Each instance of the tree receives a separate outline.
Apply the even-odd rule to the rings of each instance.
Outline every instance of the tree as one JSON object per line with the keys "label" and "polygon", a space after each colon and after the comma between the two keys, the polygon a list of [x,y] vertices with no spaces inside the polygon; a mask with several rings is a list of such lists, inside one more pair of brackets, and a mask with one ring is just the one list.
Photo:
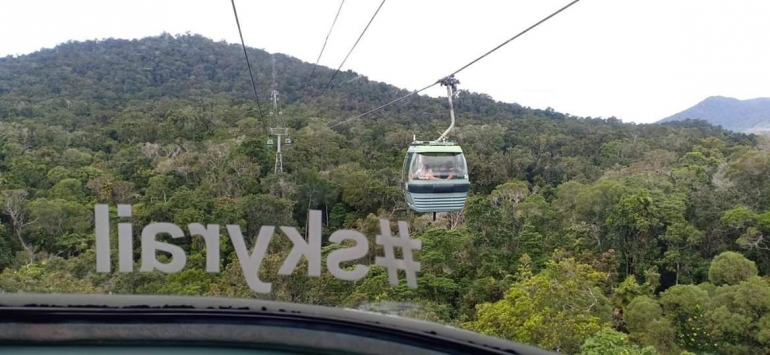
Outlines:
{"label": "tree", "polygon": [[94,293],[96,290],[91,283],[86,280],[74,277],[69,273],[65,271],[57,271],[45,266],[51,262],[44,260],[40,264],[36,263],[30,264],[20,268],[19,270],[5,269],[0,275],[0,288],[6,292],[53,293]]}
{"label": "tree", "polygon": [[755,276],[734,285],[724,285],[716,288],[709,311],[705,316],[705,324],[708,330],[707,339],[717,349],[726,354],[754,354],[764,352],[770,347],[770,340],[767,336],[766,326],[770,318],[770,283]]}
{"label": "tree", "polygon": [[646,269],[652,264],[652,260],[656,258],[657,248],[655,236],[662,231],[663,223],[659,205],[645,190],[624,196],[612,210],[606,221],[607,228],[609,229],[614,247],[621,252],[625,261],[625,269],[623,275],[634,274],[641,276]]}
{"label": "tree", "polygon": [[671,323],[670,319],[663,316],[663,311],[659,303],[651,297],[646,295],[642,295],[633,299],[624,310],[624,321],[630,334],[630,338],[642,344],[652,345],[654,348],[663,353],[673,353],[680,348],[676,343],[676,332]]}
{"label": "tree", "polygon": [[570,353],[576,353],[585,340],[608,324],[611,314],[607,298],[600,292],[599,284],[605,281],[606,276],[597,272],[588,265],[580,264],[571,259],[558,262],[550,261],[541,273],[524,279],[511,285],[502,300],[494,303],[487,303],[477,306],[477,320],[466,325],[477,332],[531,344],[543,348]]}
{"label": "tree", "polygon": [[2,192],[3,211],[10,219],[14,235],[21,246],[27,253],[29,258],[33,258],[37,248],[27,243],[23,237],[23,229],[35,221],[28,221],[28,212],[24,206],[27,200],[28,193],[23,190],[7,190]]}
{"label": "tree", "polygon": [[680,346],[690,350],[705,351],[713,350],[713,346],[708,336],[704,331],[703,325],[706,313],[709,305],[709,296],[706,291],[694,285],[677,285],[672,287],[660,294],[660,302],[663,308],[666,317],[670,319],[679,336],[678,342]]}
{"label": "tree", "polygon": [[47,199],[43,198],[30,201],[28,205],[29,216],[36,222],[27,228],[26,234],[35,244],[40,246],[45,250],[53,254],[66,253],[65,255],[77,255],[77,252],[87,249],[88,240],[85,236],[93,232],[93,212],[76,202],[62,199]]}
{"label": "tree", "polygon": [[758,272],[755,263],[747,259],[739,253],[733,252],[723,252],[713,259],[709,272],[709,280],[714,284],[718,286],[723,285],[736,285],[743,281],[745,281],[752,277],[757,276]]}
{"label": "tree", "polygon": [[626,335],[614,330],[605,328],[601,330],[584,342],[581,348],[580,355],[657,355],[658,353],[653,347],[647,347],[641,349],[637,346],[629,342]]}

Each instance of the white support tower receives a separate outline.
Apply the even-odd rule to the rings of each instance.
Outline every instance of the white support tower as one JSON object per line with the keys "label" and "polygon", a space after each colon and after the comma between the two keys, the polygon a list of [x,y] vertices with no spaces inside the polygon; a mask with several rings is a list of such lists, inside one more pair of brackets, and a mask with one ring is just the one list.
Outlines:
{"label": "white support tower", "polygon": [[288,128],[270,128],[270,134],[276,136],[277,136],[277,147],[275,164],[274,173],[283,172],[282,155],[281,147],[282,145],[282,140],[284,136],[288,136]]}
{"label": "white support tower", "polygon": [[[276,155],[274,173],[283,172],[282,153],[282,144],[292,144],[291,140],[289,137],[289,129],[284,127],[284,123],[282,117],[282,113],[278,108],[278,92],[276,88],[276,82],[275,77],[276,73],[275,66],[275,58],[273,55],[272,60],[272,77],[273,81],[271,94],[272,104],[272,109],[269,114],[274,117],[273,122],[277,127],[270,128],[270,136],[277,136]],[[268,145],[272,145],[272,139],[268,139]]]}

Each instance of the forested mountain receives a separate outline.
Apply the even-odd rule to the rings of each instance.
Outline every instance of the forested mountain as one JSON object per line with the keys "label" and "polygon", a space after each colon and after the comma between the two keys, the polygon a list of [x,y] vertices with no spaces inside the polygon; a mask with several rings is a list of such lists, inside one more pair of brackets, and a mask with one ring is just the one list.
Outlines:
{"label": "forested mountain", "polygon": [[747,100],[740,100],[733,98],[718,96],[713,96],[708,98],[688,109],[666,118],[660,121],[661,123],[691,119],[697,119],[704,120],[716,126],[720,126],[726,129],[738,132],[753,132],[766,131],[770,130],[770,98],[759,98]]}
{"label": "forested mountain", "polygon": [[[319,66],[308,86],[304,86],[313,65],[276,53],[276,77],[284,116],[296,143],[284,148],[284,174],[273,174],[274,152],[265,146],[264,124],[254,101],[241,47],[190,35],[166,35],[138,40],[107,40],[65,44],[25,56],[0,59],[0,269],[0,291],[171,294],[260,298],[335,306],[358,307],[384,300],[416,305],[400,314],[431,320],[571,354],[680,354],[684,351],[735,354],[757,354],[770,352],[770,245],[763,237],[770,232],[770,144],[753,135],[734,133],[695,120],[648,125],[625,124],[616,119],[581,118],[494,101],[486,95],[462,91],[456,101],[458,126],[453,138],[466,150],[473,193],[463,211],[443,215],[436,221],[407,210],[398,183],[403,156],[413,135],[432,138],[446,128],[448,115],[446,99],[415,96],[364,118],[330,129],[328,125],[385,103],[407,92],[346,71],[327,93],[319,95],[333,71]],[[372,241],[379,232],[379,217],[407,221],[424,246],[415,258],[423,263],[416,289],[389,286],[387,271],[374,265],[366,278],[356,282],[337,280],[324,268],[320,277],[307,277],[302,265],[292,276],[277,276],[291,243],[277,231],[260,271],[263,280],[272,282],[272,294],[257,294],[249,289],[226,233],[222,232],[220,273],[206,273],[206,251],[201,238],[168,239],[188,252],[186,267],[181,273],[95,273],[94,204],[132,203],[132,222],[139,227],[151,222],[239,224],[252,244],[261,225],[297,226],[304,233],[309,208],[323,211],[324,256],[338,246],[328,242],[329,232],[343,228],[358,229]],[[270,123],[268,100],[272,71],[270,54],[250,48],[265,120]],[[138,270],[141,227],[133,229]],[[371,265],[379,250],[364,257]]]}

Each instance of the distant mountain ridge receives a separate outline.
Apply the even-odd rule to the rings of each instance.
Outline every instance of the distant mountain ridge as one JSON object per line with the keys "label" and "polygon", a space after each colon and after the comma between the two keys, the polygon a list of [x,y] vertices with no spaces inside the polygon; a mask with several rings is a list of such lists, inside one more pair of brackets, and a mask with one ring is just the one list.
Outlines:
{"label": "distant mountain ridge", "polygon": [[[176,35],[164,34],[131,40],[110,38],[100,40],[70,41],[51,48],[16,57],[0,57],[0,117],[18,115],[29,119],[44,115],[41,105],[36,113],[31,107],[44,103],[58,109],[68,105],[77,114],[73,124],[85,124],[84,118],[93,119],[99,111],[113,112],[135,101],[150,105],[159,100],[184,102],[209,111],[211,102],[230,100],[230,105],[254,105],[254,95],[241,44],[214,41],[201,35]],[[248,52],[261,105],[248,113],[251,118],[266,115],[264,125],[272,124],[268,105],[273,79],[271,59],[275,59],[275,79],[285,117],[307,116],[332,121],[360,114],[409,93],[406,89],[368,79],[365,75],[349,70],[340,71],[325,93],[324,89],[336,70],[320,65],[316,67],[286,54],[272,53],[249,47]],[[518,104],[498,101],[485,94],[462,90],[454,102],[456,111],[466,125],[473,122],[507,122],[515,116],[538,115],[564,120],[565,114],[550,110],[531,109]],[[445,129],[447,110],[446,98],[415,95],[408,99],[386,107],[365,117],[370,120],[387,119],[408,127],[417,125],[431,132]],[[429,128],[433,123],[443,128]]]}
{"label": "distant mountain ridge", "polygon": [[718,125],[729,130],[746,133],[770,130],[770,98],[759,98],[744,100],[739,100],[734,98],[719,96],[713,96],[707,98],[694,106],[688,109],[658,121],[658,123],[662,123],[690,119],[697,119],[704,120],[713,125]]}

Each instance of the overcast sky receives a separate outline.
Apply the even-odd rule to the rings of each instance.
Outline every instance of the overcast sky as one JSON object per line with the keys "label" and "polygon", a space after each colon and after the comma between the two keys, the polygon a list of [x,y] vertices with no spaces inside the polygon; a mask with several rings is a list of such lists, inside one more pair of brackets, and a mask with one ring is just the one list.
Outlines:
{"label": "overcast sky", "polygon": [[[770,0],[583,0],[459,74],[460,88],[487,94],[498,100],[539,108],[552,107],[558,111],[580,116],[606,117],[615,116],[627,122],[653,122],[687,108],[710,96],[718,95],[746,99],[770,96]],[[412,90],[421,88],[466,64],[572,0],[388,0],[344,66],[372,79]],[[230,0],[14,0],[0,1],[0,56],[26,54],[67,41],[109,38],[139,38],[167,32],[174,34],[190,31],[210,38],[240,44]],[[283,53],[314,63],[341,0],[235,0],[247,46]],[[320,63],[336,69],[382,0],[346,0]],[[425,93],[434,96],[446,94],[439,85]]]}

